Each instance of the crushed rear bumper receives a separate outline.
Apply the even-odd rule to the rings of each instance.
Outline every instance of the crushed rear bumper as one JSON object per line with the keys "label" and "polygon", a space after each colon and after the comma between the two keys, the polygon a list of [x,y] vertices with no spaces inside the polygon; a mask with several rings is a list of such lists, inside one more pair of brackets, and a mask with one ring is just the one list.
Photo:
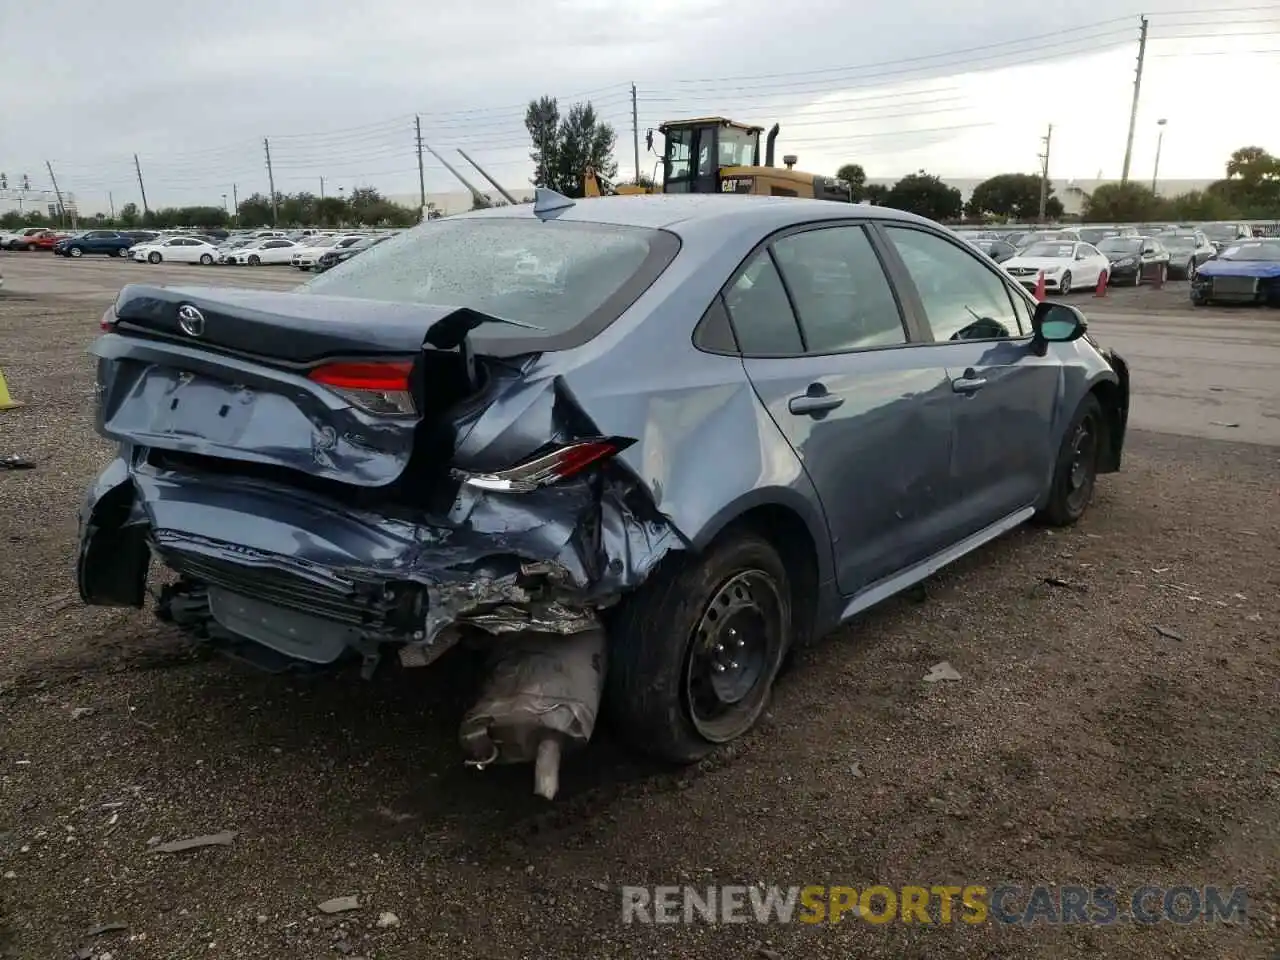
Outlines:
{"label": "crushed rear bumper", "polygon": [[606,485],[603,495],[585,481],[516,496],[462,491],[447,517],[372,514],[281,484],[162,471],[130,453],[111,462],[93,486],[81,512],[77,574],[81,596],[87,604],[143,606],[150,561],[155,557],[194,589],[184,599],[188,620],[205,620],[205,635],[252,641],[286,658],[323,666],[354,654],[372,663],[390,647],[414,665],[430,662],[458,639],[461,627],[497,634],[534,632],[565,635],[599,629],[599,610],[615,602],[624,590],[641,582],[667,549],[683,545],[668,525],[639,520],[623,503],[621,493]]}

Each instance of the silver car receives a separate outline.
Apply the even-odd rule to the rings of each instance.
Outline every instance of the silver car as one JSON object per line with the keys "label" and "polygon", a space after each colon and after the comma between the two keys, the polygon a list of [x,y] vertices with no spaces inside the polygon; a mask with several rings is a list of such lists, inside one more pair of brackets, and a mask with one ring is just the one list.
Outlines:
{"label": "silver car", "polygon": [[1070,525],[1086,511],[1098,474],[1119,470],[1128,417],[1128,366],[1092,339],[1075,307],[1033,300],[988,257],[935,223],[882,207],[780,198],[682,195],[571,200],[540,189],[536,202],[427,221],[289,291],[129,285],[120,294],[92,351],[99,357],[99,429],[120,451],[92,486],[80,520],[79,589],[86,604],[142,606],[152,557],[177,574],[161,591],[159,614],[206,642],[273,669],[426,664],[461,642],[488,651],[493,672],[462,724],[463,751],[476,763],[538,759],[538,791],[551,796],[560,749],[590,738],[600,701],[636,748],[687,763],[753,727],[787,652],[1030,519]]}

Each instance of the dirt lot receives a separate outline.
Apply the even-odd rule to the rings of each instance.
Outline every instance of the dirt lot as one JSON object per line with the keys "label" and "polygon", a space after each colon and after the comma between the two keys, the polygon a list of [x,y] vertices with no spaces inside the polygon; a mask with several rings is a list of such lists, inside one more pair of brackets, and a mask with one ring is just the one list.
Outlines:
{"label": "dirt lot", "polygon": [[[930,581],[925,598],[896,599],[805,651],[781,682],[767,724],[728,755],[683,772],[656,768],[626,756],[604,734],[569,765],[561,798],[549,806],[529,796],[529,770],[464,769],[453,739],[474,670],[464,658],[430,671],[301,681],[259,676],[188,648],[146,615],[81,608],[71,581],[77,505],[110,450],[92,431],[87,345],[114,288],[148,267],[0,257],[0,367],[25,408],[0,414],[0,454],[23,453],[37,468],[0,473],[0,539],[7,557],[0,595],[0,955],[27,958],[70,958],[82,946],[118,959],[203,957],[833,957],[1274,957],[1280,938],[1280,647],[1280,449],[1271,438],[1280,414],[1280,322],[1257,313],[1192,314],[1179,291],[1118,291],[1103,304],[1082,299],[1104,341],[1111,330],[1136,367],[1135,423],[1204,436],[1135,431],[1123,473],[1103,480],[1093,509],[1077,530],[1017,532]],[[924,884],[1247,885],[1249,924],[1026,928],[985,925],[621,925],[619,884]],[[296,273],[172,269],[164,279],[285,285]],[[168,840],[234,830],[232,844],[172,855],[149,853],[148,840]],[[950,660],[963,679],[930,686],[921,677],[937,661]],[[359,911],[323,917],[317,903],[358,894]],[[128,929],[88,937],[103,922]],[[1189,412],[1166,424],[1169,403]],[[375,925],[390,910],[399,925]]]}

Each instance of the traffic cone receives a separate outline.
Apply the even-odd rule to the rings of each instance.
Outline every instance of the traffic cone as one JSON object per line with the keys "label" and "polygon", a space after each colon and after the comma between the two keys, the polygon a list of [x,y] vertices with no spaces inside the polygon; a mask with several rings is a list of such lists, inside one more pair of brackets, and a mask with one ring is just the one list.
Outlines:
{"label": "traffic cone", "polygon": [[10,393],[3,375],[3,371],[0,371],[0,411],[21,407],[22,403],[13,399]]}
{"label": "traffic cone", "polygon": [[1038,274],[1034,295],[1037,301],[1044,301],[1046,297],[1045,275],[1042,269]]}
{"label": "traffic cone", "polygon": [[1096,298],[1105,298],[1108,284],[1108,274],[1104,271],[1099,274],[1094,296]]}

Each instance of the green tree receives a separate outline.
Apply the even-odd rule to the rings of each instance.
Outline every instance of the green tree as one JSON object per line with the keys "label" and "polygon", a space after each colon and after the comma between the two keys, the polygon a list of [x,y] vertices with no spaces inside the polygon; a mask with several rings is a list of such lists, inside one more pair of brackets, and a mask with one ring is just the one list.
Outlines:
{"label": "green tree", "polygon": [[841,166],[836,173],[836,177],[849,183],[851,188],[851,200],[856,203],[866,198],[866,174],[864,169],[860,164],[848,163]]}
{"label": "green tree", "polygon": [[885,205],[937,221],[958,219],[962,211],[962,194],[958,189],[948,186],[938,177],[921,170],[901,179],[891,188],[885,198]]}
{"label": "green tree", "polygon": [[1212,185],[1208,191],[1233,207],[1243,216],[1257,218],[1280,216],[1280,160],[1261,147],[1249,146],[1238,149],[1232,153],[1226,165],[1227,178]]}
{"label": "green tree", "polygon": [[333,227],[345,225],[350,218],[349,208],[344,198],[336,197],[324,197],[316,200],[314,204],[314,218],[317,226]]}
{"label": "green tree", "polygon": [[575,104],[562,119],[556,99],[545,96],[528,104],[525,123],[534,147],[530,155],[535,165],[534,185],[550,188],[571,197],[583,197],[583,173],[587,167],[593,167],[600,176],[612,181],[617,171],[617,164],[613,157],[616,135],[611,125],[602,121],[589,101]]}
{"label": "green tree", "polygon": [[237,220],[238,226],[248,229],[256,229],[271,225],[273,221],[273,211],[271,198],[264,194],[256,192],[240,201],[237,210]]}
{"label": "green tree", "polygon": [[864,187],[862,200],[877,205],[885,205],[890,189],[890,188],[882,184],[868,184]]}
{"label": "green tree", "polygon": [[1107,222],[1116,223],[1137,222],[1161,219],[1167,209],[1164,201],[1147,186],[1130,181],[1125,183],[1108,183],[1100,185],[1085,199],[1082,219],[1087,222]]}
{"label": "green tree", "polygon": [[137,226],[140,220],[140,213],[138,205],[132,202],[127,202],[120,209],[117,216],[117,220],[120,226],[126,229],[133,228]]}
{"label": "green tree", "polygon": [[[1007,173],[992,177],[977,185],[964,209],[968,216],[981,219],[992,218],[1010,219],[1025,222],[1038,218],[1041,190],[1043,179],[1038,175],[1018,173]],[[1055,219],[1061,217],[1064,211],[1061,201],[1053,195],[1053,189],[1050,183],[1045,211],[1048,218]]]}
{"label": "green tree", "polygon": [[1173,219],[1189,221],[1207,221],[1235,219],[1241,215],[1226,197],[1207,191],[1191,191],[1173,198],[1166,203]]}
{"label": "green tree", "polygon": [[317,199],[313,194],[304,191],[296,194],[285,195],[279,205],[279,221],[282,225],[293,226],[309,226],[315,221],[316,217],[315,207]]}

